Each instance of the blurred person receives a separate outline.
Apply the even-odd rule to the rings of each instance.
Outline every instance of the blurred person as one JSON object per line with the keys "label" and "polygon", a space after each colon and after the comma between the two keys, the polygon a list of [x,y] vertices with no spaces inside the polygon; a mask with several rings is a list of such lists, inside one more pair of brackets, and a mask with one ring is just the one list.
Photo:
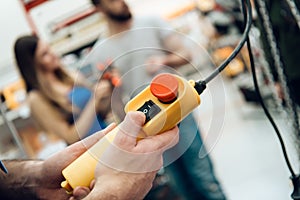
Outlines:
{"label": "blurred person", "polygon": [[[111,168],[100,158],[95,171],[95,178],[92,182],[90,188],[84,187],[79,187],[75,188],[72,194],[67,194],[65,190],[59,184],[64,180],[61,171],[113,129],[116,125],[112,125],[101,131],[83,140],[71,145],[65,149],[53,155],[49,158],[45,160],[23,160],[3,161],[8,171],[8,175],[0,170],[0,199],[5,200],[9,200],[24,199],[28,200],[33,199],[47,199],[51,200],[56,199],[60,200],[67,199],[72,200],[79,199],[92,200],[131,199],[142,199],[150,189],[154,178],[158,168],[162,167],[162,153],[167,149],[173,146],[178,142],[179,132],[177,127],[158,135],[141,140],[137,142],[137,136],[140,132],[145,120],[145,114],[136,111],[127,113],[124,121],[120,125],[114,140],[109,147],[115,147],[119,151],[114,151],[108,148],[108,154],[112,154],[120,159],[118,168]],[[135,173],[131,172],[130,165],[146,166],[150,163],[156,163],[156,167],[145,172]],[[122,158],[129,153],[136,159],[132,159],[130,163]],[[143,159],[139,159],[138,155],[142,155]],[[117,169],[119,168],[125,169],[123,171]],[[151,155],[155,151],[155,156]]]}
{"label": "blurred person", "polygon": [[32,117],[36,121],[38,126],[49,135],[56,135],[63,139],[67,144],[71,144],[89,135],[106,127],[105,119],[110,111],[110,101],[112,86],[108,80],[100,80],[95,86],[91,86],[83,76],[78,73],[65,70],[58,56],[53,53],[48,44],[41,40],[35,36],[24,36],[17,39],[14,46],[15,56],[20,73],[25,82],[28,95],[28,100]]}
{"label": "blurred person", "polygon": [[[133,96],[144,87],[148,85],[154,76],[163,72],[167,72],[176,73],[175,70],[189,62],[191,58],[191,52],[185,47],[184,42],[173,30],[166,22],[159,18],[153,17],[133,17],[131,12],[124,0],[91,0],[96,8],[106,19],[108,29],[106,34],[102,34],[96,43],[88,58],[91,62],[104,64],[111,60],[122,75],[122,83],[124,95]],[[180,124],[180,139],[178,144],[164,154],[165,166],[165,170],[172,181],[174,193],[180,193],[182,198],[191,200],[210,199],[225,199],[221,186],[214,173],[212,162],[208,155],[201,158],[199,156],[200,149],[205,151],[197,124],[191,113]],[[161,194],[156,195],[152,193],[144,199],[173,199],[176,197],[159,197]]]}

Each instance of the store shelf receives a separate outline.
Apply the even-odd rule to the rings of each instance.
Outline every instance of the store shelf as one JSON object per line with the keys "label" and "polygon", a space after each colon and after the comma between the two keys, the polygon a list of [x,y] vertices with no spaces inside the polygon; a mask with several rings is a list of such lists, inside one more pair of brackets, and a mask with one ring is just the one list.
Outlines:
{"label": "store shelf", "polygon": [[79,30],[74,31],[70,31],[70,35],[66,35],[66,36],[59,39],[58,39],[52,43],[51,42],[51,46],[55,52],[59,55],[64,55],[70,53],[71,53],[86,46],[91,46],[99,37],[105,30],[104,24],[102,23],[95,23],[95,24],[85,27],[83,27]]}
{"label": "store shelf", "polygon": [[33,8],[38,6],[48,1],[49,0],[21,0],[22,4],[23,4],[25,9],[27,12]]}
{"label": "store shelf", "polygon": [[93,7],[90,8],[80,13],[70,17],[61,22],[57,23],[53,29],[52,32],[54,32],[54,33],[61,29],[71,25],[79,21],[96,13],[96,9]]}
{"label": "store shelf", "polygon": [[[19,108],[12,110],[8,111],[7,110],[5,114],[8,121],[13,121],[20,118],[25,119],[29,118],[30,114],[30,111],[28,106],[26,105],[22,106],[19,107]],[[2,115],[0,115],[0,126],[4,124],[4,120]]]}
{"label": "store shelf", "polygon": [[[89,33],[89,27],[99,16],[93,15],[96,13],[96,9],[88,1],[84,5],[78,8],[78,10],[72,10],[72,12],[66,7],[61,8],[59,3],[54,3],[53,1],[43,0],[20,0],[21,4],[24,8],[25,16],[33,32],[52,45],[54,49],[59,55],[63,55],[81,48],[87,45],[89,45],[97,39],[99,35],[99,30],[91,30],[95,33]],[[32,13],[34,8],[34,11],[43,9],[48,12],[48,6],[44,3],[49,3],[49,6],[52,10],[56,8],[65,10],[65,12],[57,12],[61,14],[51,14],[47,17],[51,17],[51,21],[43,22],[43,24],[47,23],[46,24],[42,31],[37,28],[37,26],[41,26],[40,21],[37,21],[36,16]],[[71,6],[75,8],[77,6]],[[45,31],[44,29],[48,29]]]}
{"label": "store shelf", "polygon": [[174,11],[171,12],[166,14],[164,17],[165,18],[169,20],[171,20],[184,14],[196,8],[196,3],[194,2],[189,2],[191,3],[187,3],[179,8],[174,10]]}

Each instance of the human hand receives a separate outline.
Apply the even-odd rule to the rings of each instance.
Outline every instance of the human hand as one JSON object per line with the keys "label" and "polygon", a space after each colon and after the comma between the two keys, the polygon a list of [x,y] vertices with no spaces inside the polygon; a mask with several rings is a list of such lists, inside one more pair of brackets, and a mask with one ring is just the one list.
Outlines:
{"label": "human hand", "polygon": [[112,87],[111,83],[107,80],[100,80],[95,87],[95,93],[94,91],[95,99],[95,105],[97,113],[99,113],[104,117],[108,114],[111,109],[111,105]]}
{"label": "human hand", "polygon": [[[140,112],[129,112],[126,116],[123,122],[119,125],[119,130],[113,142],[101,158],[95,172],[95,179],[91,186],[91,193],[85,198],[90,199],[142,199],[147,193],[151,189],[152,183],[158,170],[162,167],[163,162],[162,155],[163,152],[177,143],[179,139],[179,132],[177,127],[158,135],[145,138],[137,142],[137,136],[140,132],[145,120],[144,114]],[[84,194],[88,194],[89,190],[87,188],[79,187],[74,189],[74,194],[77,194],[77,197],[71,197],[72,200],[83,198]]]}
{"label": "human hand", "polygon": [[117,69],[113,67],[111,67],[109,71],[103,74],[103,78],[109,80],[114,87],[120,87],[122,85],[121,76],[121,75]]}
{"label": "human hand", "polygon": [[77,158],[89,148],[99,141],[102,137],[113,129],[114,125],[112,125],[104,130],[94,134],[91,136],[81,141],[77,142],[63,150],[55,154],[43,162],[41,166],[42,170],[39,181],[39,187],[37,191],[36,190],[39,199],[67,199],[70,197],[62,187],[61,189],[60,183],[65,179],[62,175],[61,171]]}
{"label": "human hand", "polygon": [[162,70],[162,68],[165,64],[165,56],[157,55],[153,56],[152,56],[147,59],[145,63],[146,65],[146,70],[148,74],[152,76],[158,73],[161,68]]}

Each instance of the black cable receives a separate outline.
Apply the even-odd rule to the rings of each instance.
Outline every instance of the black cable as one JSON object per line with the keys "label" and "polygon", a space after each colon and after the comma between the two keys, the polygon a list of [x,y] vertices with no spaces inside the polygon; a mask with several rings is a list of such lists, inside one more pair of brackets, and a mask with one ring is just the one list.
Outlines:
{"label": "black cable", "polygon": [[[216,77],[227,66],[234,58],[240,51],[246,41],[247,43],[247,47],[249,55],[251,68],[253,79],[255,89],[258,96],[259,101],[266,115],[274,129],[279,140],[285,160],[292,177],[293,178],[297,177],[296,176],[294,172],[290,163],[284,143],[283,139],[277,126],[268,110],[263,101],[258,84],[256,75],[254,62],[253,55],[249,38],[249,32],[251,28],[252,20],[252,9],[251,4],[249,0],[241,0],[243,14],[244,16],[244,21],[246,21],[245,30],[243,34],[242,38],[237,46],[229,57],[210,75],[203,81],[199,81],[195,83],[195,89],[197,90],[198,94],[201,94],[204,90],[206,88],[206,84]],[[246,3],[247,8],[246,10],[245,5]]]}
{"label": "black cable", "polygon": [[[250,15],[247,15],[247,21],[245,29],[241,39],[239,43],[231,54],[217,69],[204,80],[205,85],[206,84],[210,82],[213,79],[221,72],[225,69],[225,68],[236,56],[238,54],[245,43],[251,27],[252,21],[252,14]],[[252,13],[252,9],[251,5],[249,0],[246,0],[247,2],[250,6],[247,7],[248,11],[246,12],[251,13]]]}
{"label": "black cable", "polygon": [[229,57],[214,71],[204,80],[202,81],[195,82],[195,88],[199,95],[205,90],[206,86],[206,84],[210,82],[212,80],[223,71],[226,67],[237,55],[238,54],[245,43],[247,39],[247,37],[251,28],[252,20],[252,8],[249,0],[246,0],[247,5],[247,12],[251,14],[249,15],[245,15],[247,16],[245,20],[247,20],[245,29],[241,39],[239,43],[235,48]]}
{"label": "black cable", "polygon": [[[243,36],[241,40],[230,56],[208,77],[203,81],[195,82],[195,88],[199,95],[205,90],[206,84],[216,77],[233,59],[240,51],[244,44],[247,42],[247,46],[252,74],[255,90],[258,97],[260,103],[263,109],[265,114],[273,127],[279,140],[285,161],[289,170],[291,174],[290,180],[291,178],[294,188],[294,189],[291,195],[292,199],[296,200],[300,200],[300,175],[296,175],[293,169],[289,160],[285,145],[283,139],[277,126],[266,106],[261,95],[256,75],[254,60],[249,37],[249,32],[251,27],[252,21],[252,9],[251,4],[249,0],[241,0],[242,10],[245,22],[247,19],[245,30]],[[246,11],[245,5],[248,7]]]}
{"label": "black cable", "polygon": [[[293,170],[287,154],[286,148],[282,137],[278,128],[276,124],[266,106],[263,100],[258,84],[255,68],[254,60],[252,51],[251,46],[250,40],[248,35],[246,36],[247,46],[250,61],[250,65],[252,73],[253,81],[256,93],[257,93],[258,99],[266,115],[273,127],[279,140],[286,163],[288,168],[290,172],[292,177],[296,177],[296,176]],[[245,8],[244,2],[245,1],[241,0],[242,4],[243,13],[244,15],[244,19],[246,19],[246,16],[252,14],[252,13],[247,12]],[[246,5],[249,7],[249,4]]]}

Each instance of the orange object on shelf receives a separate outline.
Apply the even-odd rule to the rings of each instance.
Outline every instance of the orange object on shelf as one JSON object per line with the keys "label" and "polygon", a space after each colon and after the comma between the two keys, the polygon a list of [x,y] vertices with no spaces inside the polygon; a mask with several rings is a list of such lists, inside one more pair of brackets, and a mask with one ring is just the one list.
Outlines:
{"label": "orange object on shelf", "polygon": [[165,19],[170,20],[182,15],[188,12],[189,11],[193,10],[196,6],[196,3],[194,2],[192,2],[188,4],[184,6],[183,6],[179,9],[174,11],[174,12],[167,14],[164,16]]}
{"label": "orange object on shelf", "polygon": [[[245,67],[243,61],[238,57],[237,57],[233,59],[224,70],[224,72],[227,76],[232,77],[233,77],[241,73],[245,70]],[[234,50],[233,47],[229,46],[227,46],[215,50],[213,54],[213,58],[217,65],[221,64],[224,60],[228,58],[233,51]]]}
{"label": "orange object on shelf", "polygon": [[207,12],[211,11],[216,7],[216,3],[215,0],[196,0],[197,7],[198,7],[201,12]]}
{"label": "orange object on shelf", "polygon": [[26,92],[25,85],[24,81],[21,79],[5,87],[2,92],[5,99],[6,105],[8,109],[14,109],[18,107],[25,99]]}

